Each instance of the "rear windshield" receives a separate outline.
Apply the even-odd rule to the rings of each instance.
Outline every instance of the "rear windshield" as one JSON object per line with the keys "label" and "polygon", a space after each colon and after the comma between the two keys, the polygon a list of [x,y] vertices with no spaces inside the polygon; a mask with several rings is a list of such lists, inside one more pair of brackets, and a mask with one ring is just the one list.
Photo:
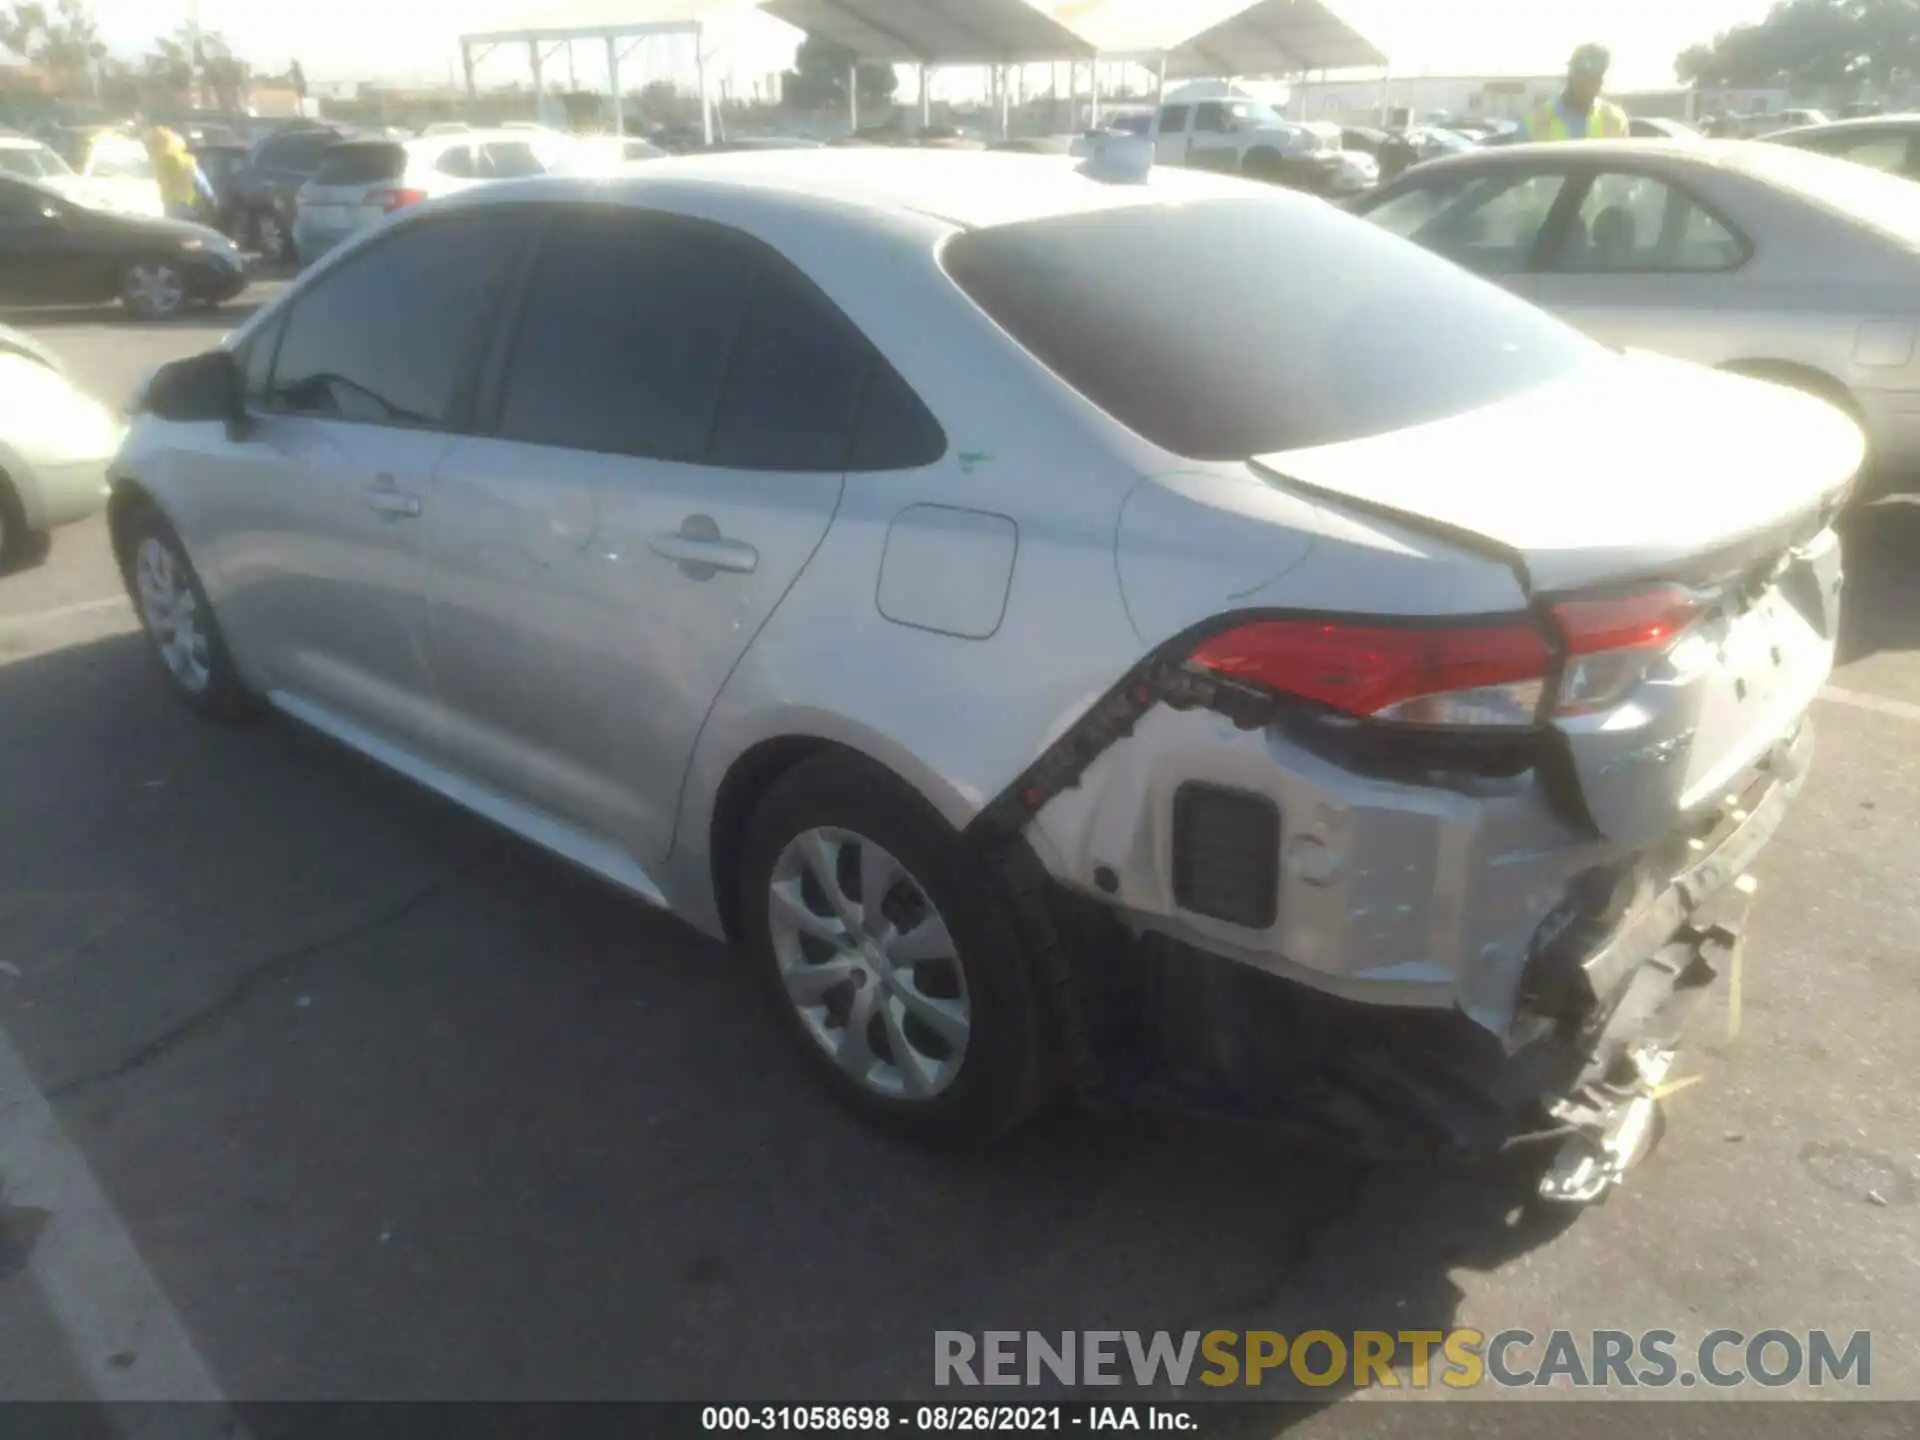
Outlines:
{"label": "rear windshield", "polygon": [[315,185],[351,185],[379,183],[399,178],[406,167],[406,153],[400,145],[388,143],[348,143],[333,146],[327,153],[314,177]]}
{"label": "rear windshield", "polygon": [[1822,207],[1908,245],[1920,246],[1920,183],[1865,165],[1782,144],[1761,143],[1743,147],[1738,164],[1748,173]]}
{"label": "rear windshield", "polygon": [[1053,371],[1124,425],[1168,451],[1192,458],[1235,459],[1383,433],[1489,404],[1597,364],[1608,352],[1557,320],[1432,254],[1318,201],[1278,193],[1265,197],[1130,207],[973,231],[953,238],[943,254],[948,273],[988,314]]}

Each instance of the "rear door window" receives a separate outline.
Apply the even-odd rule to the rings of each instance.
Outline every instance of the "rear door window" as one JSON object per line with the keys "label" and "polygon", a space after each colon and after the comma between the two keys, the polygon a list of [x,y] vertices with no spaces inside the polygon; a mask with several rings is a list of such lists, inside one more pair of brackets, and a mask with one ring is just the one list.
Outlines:
{"label": "rear door window", "polygon": [[1859,135],[1841,134],[1816,147],[1829,154],[1882,171],[1899,174],[1909,174],[1913,168],[1910,162],[1911,144],[1905,133],[1868,132]]}
{"label": "rear door window", "polygon": [[549,230],[529,280],[502,396],[498,428],[504,437],[525,442],[656,458],[699,461],[707,452],[753,268],[753,256],[744,242],[728,242],[723,231],[608,207],[569,212]]}
{"label": "rear door window", "polygon": [[1184,133],[1191,108],[1184,104],[1171,104],[1163,107],[1159,112],[1158,125],[1160,132],[1164,134]]}
{"label": "rear door window", "polygon": [[1741,264],[1747,255],[1744,244],[1723,221],[1682,189],[1653,177],[1615,172],[1595,176],[1575,216],[1559,238],[1553,266],[1558,270],[1583,273],[1677,273],[1728,270]]}
{"label": "rear door window", "polygon": [[[1321,203],[1279,195],[1124,208],[974,230],[951,239],[942,257],[950,276],[1013,338],[1114,419],[1176,455],[1232,460],[1379,433],[1477,408],[1604,362],[1609,353],[1557,319],[1400,239]],[[1142,283],[1141,276],[1179,274],[1178,285]]]}
{"label": "rear door window", "polygon": [[761,256],[722,392],[709,458],[713,464],[738,468],[808,471],[844,470],[860,401],[875,360],[873,350],[841,312],[815,286],[773,256]]}
{"label": "rear door window", "polygon": [[526,177],[545,173],[547,168],[531,143],[524,141],[492,141],[480,146],[480,173],[487,178],[501,179]]}
{"label": "rear door window", "polygon": [[268,408],[283,412],[373,424],[435,428],[450,425],[458,389],[523,232],[518,217],[505,213],[413,224],[360,252],[298,293],[285,321],[268,393]]}
{"label": "rear door window", "polygon": [[471,145],[461,144],[446,148],[434,162],[434,168],[441,173],[456,178],[475,178],[481,173]]}

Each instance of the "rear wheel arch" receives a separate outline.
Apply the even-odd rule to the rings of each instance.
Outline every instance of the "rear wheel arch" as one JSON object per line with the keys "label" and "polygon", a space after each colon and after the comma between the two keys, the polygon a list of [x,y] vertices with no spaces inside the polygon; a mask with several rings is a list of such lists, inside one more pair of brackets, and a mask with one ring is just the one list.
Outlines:
{"label": "rear wheel arch", "polygon": [[738,940],[742,935],[738,905],[740,870],[753,817],[765,797],[791,771],[820,757],[835,756],[870,770],[878,781],[888,783],[940,815],[942,806],[898,770],[851,744],[813,734],[788,734],[760,740],[734,759],[717,789],[708,828],[708,850],[710,877],[723,932],[729,940]]}
{"label": "rear wheel arch", "polygon": [[135,481],[121,480],[113,485],[107,504],[106,516],[112,550],[118,567],[123,575],[127,572],[131,559],[130,548],[133,537],[132,522],[137,515],[148,513],[164,514],[164,510],[147,488]]}

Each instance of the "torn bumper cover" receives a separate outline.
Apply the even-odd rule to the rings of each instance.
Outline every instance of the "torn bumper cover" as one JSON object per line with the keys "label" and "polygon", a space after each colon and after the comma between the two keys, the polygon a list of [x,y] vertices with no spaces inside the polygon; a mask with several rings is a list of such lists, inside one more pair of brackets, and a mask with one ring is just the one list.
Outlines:
{"label": "torn bumper cover", "polygon": [[1599,1198],[1651,1147],[1660,1093],[1674,1085],[1676,1055],[1705,995],[1717,991],[1736,1007],[1741,936],[1754,886],[1744,873],[1780,825],[1810,760],[1813,735],[1804,722],[1714,806],[1662,843],[1613,868],[1542,925],[1526,969],[1512,1028],[1498,1037],[1457,1011],[1400,1008],[1343,999],[1155,935],[1140,938],[1124,962],[1080,960],[1076,991],[1105,1093],[1127,1100],[1282,1123],[1334,1136],[1374,1154],[1399,1156],[1498,1151],[1528,1144],[1559,1145],[1540,1187],[1547,1199],[1581,1202]]}

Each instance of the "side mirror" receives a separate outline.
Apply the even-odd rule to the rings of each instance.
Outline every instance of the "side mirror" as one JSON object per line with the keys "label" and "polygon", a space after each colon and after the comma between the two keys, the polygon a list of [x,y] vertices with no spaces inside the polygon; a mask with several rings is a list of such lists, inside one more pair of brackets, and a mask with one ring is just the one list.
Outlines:
{"label": "side mirror", "polygon": [[156,371],[146,391],[145,408],[161,419],[180,422],[224,421],[230,438],[242,438],[250,423],[243,401],[243,381],[238,365],[231,351],[219,349],[166,364]]}

